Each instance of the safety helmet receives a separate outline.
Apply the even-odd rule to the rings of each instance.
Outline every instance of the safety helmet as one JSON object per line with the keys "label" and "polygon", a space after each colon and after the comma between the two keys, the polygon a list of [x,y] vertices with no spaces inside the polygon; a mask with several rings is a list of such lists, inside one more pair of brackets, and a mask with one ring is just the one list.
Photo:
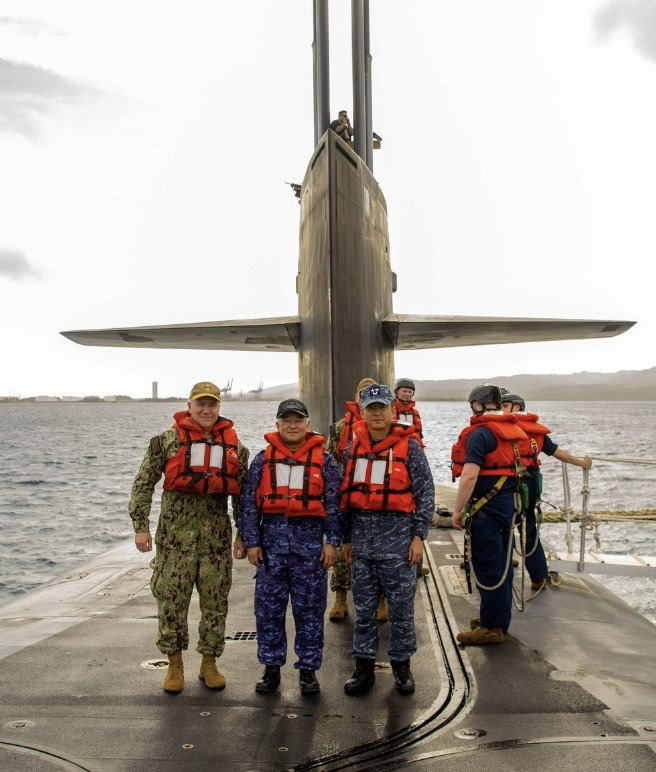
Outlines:
{"label": "safety helmet", "polygon": [[477,402],[485,406],[490,403],[494,404],[497,410],[501,410],[501,403],[502,399],[500,387],[489,384],[481,384],[481,385],[474,387],[469,394],[468,401],[470,405],[474,402]]}
{"label": "safety helmet", "polygon": [[415,384],[413,380],[406,378],[401,378],[396,381],[395,387],[395,391],[401,388],[408,388],[413,390],[413,393],[416,389]]}
{"label": "safety helmet", "polygon": [[515,393],[507,392],[501,395],[501,399],[502,403],[510,403],[513,405],[518,405],[521,412],[525,412],[525,401],[522,397]]}

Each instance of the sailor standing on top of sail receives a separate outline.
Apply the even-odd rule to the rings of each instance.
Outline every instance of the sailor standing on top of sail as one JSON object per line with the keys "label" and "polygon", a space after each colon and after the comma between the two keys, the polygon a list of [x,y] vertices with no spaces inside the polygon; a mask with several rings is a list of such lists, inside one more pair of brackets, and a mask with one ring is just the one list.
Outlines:
{"label": "sailor standing on top of sail", "polygon": [[323,436],[310,431],[310,418],[305,404],[297,399],[286,399],[279,404],[276,417],[276,431],[265,434],[267,447],[254,458],[244,484],[240,501],[239,522],[250,562],[257,567],[254,604],[258,644],[258,659],[266,668],[255,690],[260,693],[275,692],[280,682],[280,668],[286,663],[287,643],[285,628],[287,604],[290,597],[296,627],[295,650],[302,694],[314,694],[320,689],[315,673],[321,666],[324,641],[324,617],[327,595],[327,568],[334,565],[337,547],[342,538],[342,517],[339,508],[340,475],[336,462],[325,450]]}
{"label": "sailor standing on top of sail", "polygon": [[[248,464],[248,451],[239,441],[232,422],[220,415],[221,393],[215,384],[205,381],[192,386],[187,409],[174,414],[174,426],[152,439],[133,485],[129,508],[135,532],[135,544],[141,552],[152,550],[149,518],[154,488],[165,473],[158,526],[155,538],[156,556],[152,563],[151,589],[158,603],[159,650],[168,656],[169,664],[163,687],[167,692],[180,692],[184,685],[182,651],[187,649],[189,641],[187,616],[194,584],[198,590],[201,612],[197,650],[203,655],[199,674],[209,688],[222,689],[227,679],[216,669],[215,658],[223,653],[227,600],[232,581],[231,528],[228,512],[228,496],[233,495],[233,514],[237,511],[236,498]],[[244,558],[245,553],[238,533],[233,557]]]}
{"label": "sailor standing on top of sail", "polygon": [[546,557],[538,535],[536,518],[539,514],[540,498],[542,491],[542,476],[539,468],[541,464],[539,454],[544,453],[566,463],[572,464],[590,470],[592,463],[589,456],[577,457],[560,447],[549,437],[550,431],[547,427],[539,423],[539,415],[527,411],[524,399],[516,393],[507,392],[502,395],[502,408],[504,412],[512,413],[519,427],[526,433],[528,440],[522,440],[519,444],[520,452],[525,471],[523,479],[528,491],[528,505],[524,512],[524,519],[526,531],[525,556],[525,565],[531,579],[531,588],[535,591],[541,590],[548,580],[548,569]]}
{"label": "sailor standing on top of sail", "polygon": [[521,508],[518,504],[518,476],[521,472],[519,442],[529,438],[517,425],[513,416],[501,411],[501,390],[495,385],[482,385],[472,389],[468,400],[473,414],[469,426],[464,429],[452,449],[452,470],[454,478],[460,478],[453,515],[453,527],[459,530],[463,528],[463,513],[466,509],[472,514],[466,526],[470,529],[473,568],[481,599],[479,617],[471,620],[471,630],[457,635],[457,641],[467,644],[502,643],[511,621],[513,568],[511,558],[514,521]]}
{"label": "sailor standing on top of sail", "polygon": [[378,649],[378,625],[376,617],[379,584],[387,597],[391,629],[388,653],[397,691],[402,694],[413,694],[415,687],[409,660],[417,650],[414,623],[414,600],[418,566],[423,554],[423,542],[427,535],[429,522],[434,513],[434,483],[427,459],[418,441],[413,438],[414,427],[393,423],[393,394],[388,386],[374,383],[361,391],[361,406],[365,421],[354,424],[354,440],[345,451],[341,506],[345,516],[344,554],[352,569],[352,589],[356,610],[353,652],[356,659],[355,671],[343,688],[348,695],[362,694],[370,690],[375,681],[374,667]]}

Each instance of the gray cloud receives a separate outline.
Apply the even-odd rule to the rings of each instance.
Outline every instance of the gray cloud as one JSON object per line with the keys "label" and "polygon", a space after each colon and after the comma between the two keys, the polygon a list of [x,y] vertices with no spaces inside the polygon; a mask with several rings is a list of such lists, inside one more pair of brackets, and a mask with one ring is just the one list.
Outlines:
{"label": "gray cloud", "polygon": [[0,276],[16,281],[33,278],[39,278],[39,274],[29,262],[23,253],[17,250],[7,249],[0,248]]}
{"label": "gray cloud", "polygon": [[46,116],[57,112],[63,107],[76,107],[99,101],[103,96],[101,91],[84,83],[68,78],[57,73],[25,62],[18,62],[0,58],[0,133],[18,134],[32,140],[37,140],[41,133],[41,121]]}
{"label": "gray cloud", "polygon": [[23,33],[29,35],[37,35],[43,32],[53,32],[45,23],[29,19],[5,16],[0,16],[0,25],[16,27]]}
{"label": "gray cloud", "polygon": [[593,20],[595,29],[601,38],[605,39],[622,30],[627,32],[634,46],[639,53],[651,61],[656,62],[656,2],[652,0],[610,0],[596,11]]}

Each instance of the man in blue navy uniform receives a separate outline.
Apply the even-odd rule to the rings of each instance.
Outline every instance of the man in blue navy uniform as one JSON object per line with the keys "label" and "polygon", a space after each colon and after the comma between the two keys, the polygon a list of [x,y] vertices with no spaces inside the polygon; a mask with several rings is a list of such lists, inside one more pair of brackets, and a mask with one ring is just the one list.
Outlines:
{"label": "man in blue navy uniform", "polygon": [[549,437],[550,431],[547,427],[539,423],[539,415],[526,411],[525,399],[515,393],[507,392],[502,395],[502,408],[504,412],[512,413],[519,427],[526,433],[528,440],[519,443],[525,473],[522,479],[528,490],[528,506],[524,511],[524,520],[526,531],[525,564],[531,580],[532,591],[540,591],[548,582],[548,569],[546,557],[539,538],[536,517],[539,513],[540,499],[542,488],[539,454],[544,453],[566,463],[572,464],[590,470],[592,463],[589,456],[577,457],[560,447]]}
{"label": "man in blue navy uniform", "polygon": [[345,515],[344,534],[344,554],[352,569],[352,592],[356,610],[353,650],[356,661],[355,671],[343,688],[350,695],[368,693],[375,681],[374,667],[378,649],[378,626],[376,615],[380,585],[387,598],[391,628],[388,653],[397,691],[404,695],[414,693],[415,685],[410,668],[410,659],[417,650],[414,623],[414,601],[418,566],[423,554],[423,544],[434,509],[434,483],[428,462],[419,442],[413,438],[415,428],[393,422],[394,395],[388,385],[372,384],[360,392],[363,421],[353,426],[354,437],[344,454],[341,508]]}
{"label": "man in blue navy uniform", "polygon": [[453,515],[453,527],[459,530],[463,528],[463,510],[467,511],[469,520],[466,526],[470,529],[472,567],[481,598],[479,617],[471,621],[472,630],[456,635],[459,642],[472,645],[502,643],[511,622],[513,568],[511,558],[514,520],[522,505],[518,503],[518,475],[522,468],[518,443],[528,437],[517,425],[513,416],[501,411],[501,391],[497,386],[484,384],[473,389],[468,400],[473,414],[469,426],[464,429],[452,449],[452,470],[454,478],[460,478]]}
{"label": "man in blue navy uniform", "polygon": [[327,596],[327,569],[335,563],[336,551],[342,537],[342,518],[339,507],[340,474],[335,460],[325,450],[325,437],[310,431],[310,418],[305,404],[294,398],[279,403],[276,419],[277,431],[266,434],[267,447],[255,457],[248,471],[240,499],[239,526],[250,563],[257,567],[254,603],[258,642],[258,659],[266,668],[255,690],[260,693],[275,692],[280,682],[280,668],[285,664],[287,649],[285,626],[287,604],[290,597],[296,628],[295,645],[302,694],[314,694],[320,689],[315,673],[321,666],[324,641],[324,618]]}

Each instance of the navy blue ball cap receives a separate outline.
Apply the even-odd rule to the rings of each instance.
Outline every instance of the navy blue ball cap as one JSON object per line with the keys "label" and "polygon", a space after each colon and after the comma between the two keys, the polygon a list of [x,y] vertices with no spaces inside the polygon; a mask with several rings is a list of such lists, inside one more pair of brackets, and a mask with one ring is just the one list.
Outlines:
{"label": "navy blue ball cap", "polygon": [[297,399],[292,398],[284,400],[279,404],[276,416],[276,418],[280,418],[287,413],[293,412],[305,418],[309,418],[309,413],[305,404],[301,401]]}
{"label": "navy blue ball cap", "polygon": [[363,389],[360,393],[360,399],[361,407],[364,408],[375,403],[390,405],[394,402],[394,396],[390,388],[386,385],[374,383]]}

